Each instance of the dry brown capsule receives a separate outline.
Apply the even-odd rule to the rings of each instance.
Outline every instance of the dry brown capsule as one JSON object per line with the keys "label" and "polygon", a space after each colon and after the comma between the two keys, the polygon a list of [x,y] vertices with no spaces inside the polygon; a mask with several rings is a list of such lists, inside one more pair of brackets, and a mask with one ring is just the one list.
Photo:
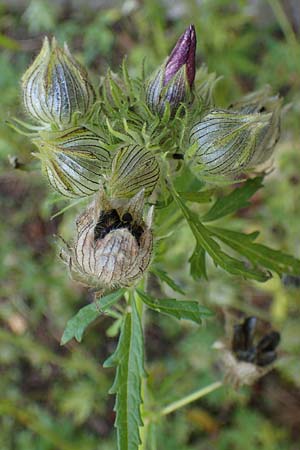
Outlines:
{"label": "dry brown capsule", "polygon": [[150,263],[153,245],[153,238],[151,228],[153,209],[150,209],[146,221],[143,220],[144,194],[143,189],[130,200],[109,199],[101,188],[96,199],[77,220],[77,234],[74,244],[62,252],[61,257],[68,265],[73,278],[90,287],[99,288],[111,288],[121,286],[130,286],[142,276]]}
{"label": "dry brown capsule", "polygon": [[259,340],[255,340],[257,321],[256,317],[247,317],[243,322],[235,325],[230,333],[231,335],[227,342],[218,342],[213,346],[217,349],[222,350],[222,363],[225,381],[237,388],[243,385],[251,385],[258,379],[268,373],[272,368],[272,363],[276,360],[277,356],[276,349],[280,340],[280,333],[273,331],[263,335]]}

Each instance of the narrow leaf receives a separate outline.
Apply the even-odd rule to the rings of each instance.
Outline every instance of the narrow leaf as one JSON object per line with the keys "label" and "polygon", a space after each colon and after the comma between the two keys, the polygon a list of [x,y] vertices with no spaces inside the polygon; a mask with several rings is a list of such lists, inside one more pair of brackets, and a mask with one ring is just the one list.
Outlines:
{"label": "narrow leaf", "polygon": [[251,278],[260,281],[265,281],[270,278],[270,274],[260,269],[248,267],[246,263],[231,256],[222,251],[219,245],[211,236],[212,235],[211,231],[200,222],[197,217],[182,201],[177,193],[173,191],[174,199],[180,208],[188,223],[199,247],[201,247],[210,255],[214,262],[228,272],[233,274],[242,276],[246,278]]}
{"label": "narrow leaf", "polygon": [[207,279],[206,264],[205,255],[205,251],[202,246],[196,245],[195,249],[192,255],[189,260],[190,264],[190,272],[194,280],[198,280],[202,278],[203,277]]}
{"label": "narrow leaf", "polygon": [[208,191],[192,192],[179,192],[180,197],[184,200],[185,200],[197,203],[207,203],[211,201],[212,194],[213,194],[215,190],[206,190]]}
{"label": "narrow leaf", "polygon": [[141,387],[142,377],[145,376],[144,365],[144,345],[142,329],[140,318],[134,301],[132,301],[132,312],[127,312],[123,322],[118,344],[114,353],[104,362],[104,367],[116,367],[116,376],[112,387],[109,393],[116,394],[116,401],[114,409],[116,412],[116,418],[115,425],[117,429],[118,443],[118,450],[136,450],[141,442],[140,437],[139,429],[143,424],[140,411],[142,401],[141,392]]}
{"label": "narrow leaf", "polygon": [[248,235],[238,232],[215,227],[210,227],[210,229],[213,233],[218,238],[233,249],[244,256],[255,265],[260,265],[275,272],[280,275],[284,273],[299,275],[300,271],[300,261],[292,256],[270,248],[264,245],[258,243],[254,243],[253,240],[257,237],[257,233],[248,234]]}
{"label": "narrow leaf", "polygon": [[243,185],[243,186],[235,189],[228,195],[217,199],[216,201],[209,211],[206,213],[202,219],[204,222],[213,221],[232,213],[242,208],[244,208],[250,205],[249,199],[253,196],[255,192],[263,186],[262,182],[264,177],[256,177],[256,178],[247,180]]}
{"label": "narrow leaf", "polygon": [[125,293],[125,289],[119,289],[119,290],[107,295],[103,297],[99,300],[92,303],[80,309],[75,316],[68,321],[61,340],[61,345],[64,345],[68,342],[74,337],[79,342],[81,342],[84,332],[88,325],[96,319],[100,314],[111,306],[119,300]]}
{"label": "narrow leaf", "polygon": [[200,305],[195,301],[184,300],[180,301],[179,300],[166,298],[167,299],[158,299],[154,298],[148,294],[140,290],[137,290],[138,294],[144,303],[150,308],[158,312],[159,312],[176,317],[178,319],[185,319],[193,321],[201,325],[202,318],[204,318],[212,315],[212,312],[207,308]]}
{"label": "narrow leaf", "polygon": [[184,295],[185,293],[177,283],[171,278],[169,276],[166,272],[160,269],[153,267],[152,267],[150,271],[156,275],[158,277],[164,282],[170,286],[175,292],[178,292]]}

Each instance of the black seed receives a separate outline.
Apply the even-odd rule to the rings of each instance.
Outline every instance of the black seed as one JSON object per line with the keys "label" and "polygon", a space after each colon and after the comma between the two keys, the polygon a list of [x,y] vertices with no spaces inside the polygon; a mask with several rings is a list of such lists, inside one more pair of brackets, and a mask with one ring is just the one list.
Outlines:
{"label": "black seed", "polygon": [[257,318],[253,317],[249,317],[244,320],[243,324],[234,325],[234,330],[232,344],[232,350],[235,352],[240,351],[238,350],[245,351],[251,349],[253,346],[253,339],[255,331],[256,323]]}
{"label": "black seed", "polygon": [[234,325],[234,330],[232,344],[232,349],[235,353],[236,352],[240,350],[246,350],[245,340],[245,336],[243,328],[243,326],[239,324],[238,325]]}
{"label": "black seed", "polygon": [[268,365],[272,363],[276,360],[277,354],[275,351],[267,351],[269,352],[258,353],[256,360],[256,364],[259,366],[263,366],[261,367]]}
{"label": "black seed", "polygon": [[253,340],[256,326],[257,321],[256,317],[247,317],[244,322],[243,324],[243,328],[245,337],[245,343],[246,349],[250,348],[253,344]]}
{"label": "black seed", "polygon": [[122,217],[122,222],[126,223],[127,225],[127,223],[131,223],[133,219],[131,214],[128,212],[126,212]]}
{"label": "black seed", "polygon": [[96,240],[104,238],[107,233],[105,228],[104,228],[100,225],[97,224],[94,230],[94,238],[95,242]]}
{"label": "black seed", "polygon": [[274,351],[275,349],[278,345],[280,341],[280,335],[278,332],[274,331],[270,333],[261,338],[257,345],[257,348],[258,352],[267,352]]}
{"label": "black seed", "polygon": [[118,213],[116,209],[112,209],[112,210],[106,212],[105,215],[108,218],[106,219],[113,220],[120,220],[119,214]]}
{"label": "black seed", "polygon": [[256,350],[254,347],[248,350],[244,351],[242,351],[240,350],[236,352],[236,356],[238,360],[250,363],[252,363],[255,361],[256,355]]}
{"label": "black seed", "polygon": [[116,209],[113,209],[109,211],[102,211],[99,217],[99,219],[95,227],[94,232],[94,240],[101,239],[102,239],[111,231],[122,227],[123,225],[121,221],[118,213]]}
{"label": "black seed", "polygon": [[128,228],[129,230],[136,239],[139,245],[140,242],[140,239],[144,231],[142,227],[140,225],[134,224]]}

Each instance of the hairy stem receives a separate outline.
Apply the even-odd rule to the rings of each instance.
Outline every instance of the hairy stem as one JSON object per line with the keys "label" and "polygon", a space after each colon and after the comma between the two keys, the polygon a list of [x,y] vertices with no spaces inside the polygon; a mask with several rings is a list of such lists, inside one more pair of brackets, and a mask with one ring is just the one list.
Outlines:
{"label": "hairy stem", "polygon": [[[144,426],[140,428],[140,433],[141,443],[138,448],[138,450],[145,450],[146,446],[146,439],[147,425],[145,422],[145,397],[146,383],[146,379],[144,378],[142,379],[141,388],[141,392],[142,402],[143,402],[141,406],[141,414],[144,425]],[[144,316],[145,314],[144,305],[142,301],[137,294],[134,295],[138,313],[139,314],[142,326],[143,332],[144,334]],[[139,284],[143,287],[144,289],[146,285],[146,281],[145,279]]]}

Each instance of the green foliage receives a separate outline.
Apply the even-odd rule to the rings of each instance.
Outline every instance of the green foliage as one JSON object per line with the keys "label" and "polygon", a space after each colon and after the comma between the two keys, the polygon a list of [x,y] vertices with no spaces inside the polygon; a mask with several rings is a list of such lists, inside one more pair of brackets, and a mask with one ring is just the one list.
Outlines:
{"label": "green foliage", "polygon": [[135,300],[132,297],[131,304],[131,310],[125,314],[117,348],[113,354],[104,362],[104,367],[116,367],[116,374],[114,383],[109,392],[117,395],[115,405],[116,417],[115,426],[117,427],[118,445],[121,450],[129,450],[137,448],[141,441],[139,429],[143,424],[140,411],[142,402],[141,389],[142,379],[145,375],[144,366],[144,345],[142,327]]}
{"label": "green foliage", "polygon": [[160,280],[167,284],[167,285],[173,289],[173,291],[177,292],[183,295],[185,295],[185,293],[179,285],[163,270],[159,269],[154,266],[151,268],[151,272],[153,273],[160,278]]}
{"label": "green foliage", "polygon": [[248,207],[251,203],[250,204],[249,200],[255,193],[259,189],[263,186],[262,183],[263,177],[258,177],[253,179],[249,179],[239,188],[234,189],[231,193],[224,197],[218,198],[214,204],[206,214],[201,218],[205,222],[213,221],[233,213],[239,209]]}
{"label": "green foliage", "polygon": [[[237,188],[225,186],[222,191],[198,184],[178,162],[171,161],[172,174],[178,175],[174,182],[196,238],[196,247],[192,241],[188,225],[166,188],[166,198],[157,200],[155,223],[159,238],[156,243],[156,255],[153,265],[156,284],[150,279],[149,284],[151,302],[167,297],[160,290],[168,288],[217,310],[214,322],[208,320],[205,327],[192,327],[188,320],[178,324],[168,316],[147,312],[147,342],[149,347],[147,403],[151,409],[153,395],[158,403],[165,404],[218,377],[211,345],[223,334],[223,323],[219,319],[222,307],[231,307],[273,321],[283,334],[282,349],[285,355],[279,362],[276,378],[271,376],[259,386],[260,396],[257,400],[257,390],[235,394],[224,390],[195,406],[198,416],[190,408],[157,425],[157,433],[149,432],[149,442],[155,448],[191,450],[240,448],[293,449],[298,442],[291,432],[291,416],[297,416],[297,406],[291,415],[289,392],[297,393],[299,385],[298,343],[299,339],[298,314],[300,303],[299,289],[283,287],[278,277],[260,286],[243,278],[262,279],[260,266],[279,274],[286,272],[299,273],[299,262],[283,253],[266,247],[261,241],[299,256],[299,191],[298,187],[299,145],[297,140],[299,100],[299,48],[283,35],[278,18],[253,6],[250,14],[244,2],[219,1],[201,3],[201,14],[195,2],[182,2],[182,16],[175,18],[178,8],[167,11],[161,3],[149,1],[136,10],[113,8],[93,11],[87,3],[83,9],[72,4],[66,8],[55,7],[48,2],[32,1],[24,14],[20,6],[1,6],[1,72],[0,79],[2,108],[0,132],[1,174],[0,194],[5,206],[0,228],[3,237],[1,248],[1,329],[0,340],[1,390],[7,397],[1,404],[0,440],[5,449],[36,450],[75,448],[109,450],[117,448],[108,430],[112,427],[110,407],[106,408],[106,391],[111,375],[110,371],[102,371],[98,360],[111,352],[104,333],[113,327],[115,336],[121,319],[116,305],[108,314],[102,314],[91,304],[76,312],[88,300],[86,291],[69,281],[49,244],[53,233],[70,235],[75,212],[82,208],[74,205],[48,229],[50,217],[57,213],[57,201],[49,205],[50,197],[31,157],[32,145],[3,124],[7,116],[20,115],[18,81],[40,43],[40,34],[50,30],[62,43],[66,39],[80,61],[93,62],[95,86],[108,63],[116,70],[126,52],[130,75],[140,76],[140,63],[146,55],[147,73],[159,65],[182,30],[182,23],[193,21],[202,38],[198,40],[200,61],[205,61],[211,71],[224,74],[214,93],[215,102],[227,106],[247,88],[257,88],[266,83],[286,94],[293,104],[283,122],[282,129],[286,130],[276,156],[277,172],[265,178],[257,205],[251,206],[250,199],[258,187],[258,179],[248,180]],[[148,125],[142,131],[132,108],[137,99],[131,89],[137,93],[141,87],[142,77],[130,90],[131,100],[127,101],[127,92],[117,106],[123,118],[119,120],[109,100],[100,106],[111,113],[109,124],[101,123],[101,130],[112,130],[110,144],[115,148],[126,139],[149,145],[159,128],[158,121],[139,103],[140,110]],[[159,148],[170,156],[175,150],[174,141],[181,142],[180,151],[185,151],[184,130],[186,122],[178,117],[171,123],[166,116],[153,149]],[[89,331],[80,347],[61,349],[58,344],[67,319],[74,315],[72,336],[81,339],[86,326],[101,317]],[[8,154],[17,156],[29,172],[14,172],[7,159]],[[218,425],[214,432],[208,430],[203,412]],[[13,327],[21,316],[26,330],[19,335]],[[120,99],[120,89],[111,82],[114,100]],[[191,274],[197,282],[192,284],[186,268],[189,254]],[[260,243],[254,242],[257,228],[263,230]],[[224,270],[214,269],[209,254]],[[205,205],[212,197],[216,200],[209,211]],[[248,212],[244,218],[236,211],[246,207]],[[168,127],[173,139],[168,141],[164,132]],[[286,415],[281,414],[281,400],[285,402]],[[218,227],[211,227],[209,220],[219,220]],[[227,270],[243,277],[228,277]],[[278,391],[279,403],[274,400]],[[210,282],[205,281],[208,272]]]}
{"label": "green foliage", "polygon": [[[222,251],[219,245],[211,236],[212,234],[209,229],[204,226],[197,217],[182,201],[177,193],[174,193],[174,199],[180,208],[186,219],[194,235],[198,248],[200,247],[210,255],[216,265],[221,267],[228,272],[232,274],[254,279],[258,281],[265,281],[270,277],[268,273],[262,270],[248,268],[244,262],[233,257]],[[198,277],[205,276],[205,266],[203,263],[203,255],[199,261],[199,251],[198,249],[192,261],[194,274],[196,268],[202,271],[197,273]],[[195,257],[197,262],[195,265]]]}
{"label": "green foliage", "polygon": [[137,290],[138,294],[143,302],[150,308],[158,312],[159,312],[176,317],[178,319],[187,319],[195,322],[201,324],[203,318],[209,317],[213,314],[209,309],[204,307],[200,305],[196,302],[187,300],[181,301],[174,299],[157,299],[152,297],[141,290]]}
{"label": "green foliage", "polygon": [[292,256],[279,251],[273,250],[264,245],[253,242],[259,234],[256,232],[246,235],[242,233],[215,227],[209,227],[209,230],[224,243],[248,259],[255,266],[261,266],[275,272],[279,275],[286,273],[290,273],[296,275],[300,274],[300,261]]}
{"label": "green foliage", "polygon": [[76,315],[71,319],[67,323],[66,327],[61,339],[61,345],[64,345],[74,338],[80,343],[86,328],[100,315],[108,309],[113,305],[123,296],[125,291],[123,288],[114,292],[103,297],[99,300],[80,309]]}

